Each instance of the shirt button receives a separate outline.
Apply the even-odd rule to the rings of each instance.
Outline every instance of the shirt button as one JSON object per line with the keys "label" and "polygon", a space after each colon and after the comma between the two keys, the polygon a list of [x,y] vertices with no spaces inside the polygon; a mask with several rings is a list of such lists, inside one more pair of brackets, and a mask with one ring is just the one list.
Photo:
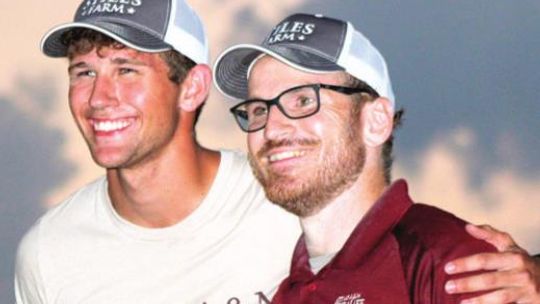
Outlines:
{"label": "shirt button", "polygon": [[312,292],[316,291],[318,287],[316,283],[310,283],[307,287],[308,291]]}

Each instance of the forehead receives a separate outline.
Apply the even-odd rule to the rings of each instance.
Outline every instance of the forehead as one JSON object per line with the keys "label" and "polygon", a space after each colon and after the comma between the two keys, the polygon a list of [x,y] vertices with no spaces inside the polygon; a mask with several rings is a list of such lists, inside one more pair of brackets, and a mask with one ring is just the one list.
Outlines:
{"label": "forehead", "polygon": [[114,60],[132,62],[136,62],[151,66],[155,65],[159,66],[165,63],[159,53],[154,53],[142,52],[122,45],[118,45],[101,46],[96,46],[86,52],[73,54],[69,60],[70,62],[83,61],[91,61]]}
{"label": "forehead", "polygon": [[264,93],[273,93],[280,92],[292,87],[300,85],[317,83],[334,84],[342,84],[346,79],[346,74],[342,72],[316,73],[311,73],[294,68],[273,57],[267,55],[258,59],[253,65],[250,72],[248,80],[248,92],[250,96],[257,95],[267,95]]}

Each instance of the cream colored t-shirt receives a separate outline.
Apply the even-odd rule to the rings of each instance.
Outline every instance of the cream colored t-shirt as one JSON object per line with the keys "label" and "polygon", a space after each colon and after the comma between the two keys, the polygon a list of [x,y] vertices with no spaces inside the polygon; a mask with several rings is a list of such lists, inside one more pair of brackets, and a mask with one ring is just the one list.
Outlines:
{"label": "cream colored t-shirt", "polygon": [[137,226],[121,218],[113,209],[107,194],[107,180],[102,178],[84,187],[58,206],[46,213],[31,229],[20,244],[17,260],[15,285],[17,303],[22,304],[54,303],[62,304],[91,303],[95,304],[178,303],[211,304],[268,303],[281,280],[287,276],[293,249],[300,233],[300,225],[295,217],[265,200],[264,193],[252,175],[245,155],[223,150],[220,166],[213,185],[203,202],[188,218],[173,226],[161,229],[150,229]]}

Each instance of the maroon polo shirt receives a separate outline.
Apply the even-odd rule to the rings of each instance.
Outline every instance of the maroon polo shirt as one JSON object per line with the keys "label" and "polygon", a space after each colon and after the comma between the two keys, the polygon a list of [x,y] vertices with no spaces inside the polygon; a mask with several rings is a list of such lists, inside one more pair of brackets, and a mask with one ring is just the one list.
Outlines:
{"label": "maroon polo shirt", "polygon": [[444,290],[444,284],[448,279],[459,277],[447,275],[443,269],[446,262],[456,258],[487,251],[494,252],[495,248],[485,242],[474,239],[464,229],[465,222],[451,214],[431,206],[413,203],[409,196],[406,182],[402,180],[393,183],[362,219],[337,255],[315,276],[311,271],[304,236],[300,238],[294,253],[289,277],[282,282],[272,302],[276,304],[286,303],[293,304],[307,303],[312,304],[326,303],[331,304],[432,303],[457,303],[461,300],[475,295],[448,295]]}

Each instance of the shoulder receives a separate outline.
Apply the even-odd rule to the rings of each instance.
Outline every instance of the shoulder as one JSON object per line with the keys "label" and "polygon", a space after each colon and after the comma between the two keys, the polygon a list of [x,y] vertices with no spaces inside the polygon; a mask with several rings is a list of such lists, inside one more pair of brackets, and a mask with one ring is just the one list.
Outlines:
{"label": "shoulder", "polygon": [[454,259],[482,252],[492,252],[496,249],[484,241],[478,240],[469,235],[464,228],[466,222],[450,213],[434,207],[421,204],[413,204],[395,227],[393,232],[399,244],[399,249],[404,275],[414,303],[457,303],[471,295],[449,295],[444,290],[444,284],[450,279],[462,276],[448,275],[444,270],[444,265]]}
{"label": "shoulder", "polygon": [[37,257],[39,245],[39,238],[41,223],[42,219],[39,219],[30,229],[24,236],[21,240],[18,247],[16,261],[16,275],[30,269],[36,269],[37,263]]}
{"label": "shoulder", "polygon": [[106,183],[105,178],[102,177],[79,189],[63,201],[50,209],[38,219],[21,240],[19,247],[20,254],[30,253],[38,250],[40,241],[42,240],[44,234],[48,234],[52,230],[65,231],[66,226],[75,223],[86,215],[88,215],[87,210],[91,209],[95,209],[92,203],[98,197],[98,193],[104,190]]}
{"label": "shoulder", "polygon": [[18,303],[25,303],[42,302],[36,300],[44,297],[44,282],[41,275],[41,271],[38,258],[39,254],[39,239],[41,218],[34,225],[25,235],[20,242],[17,251],[15,265],[15,295]]}
{"label": "shoulder", "polygon": [[217,176],[216,177],[212,186],[211,192],[218,192],[221,199],[227,199],[229,196],[235,200],[241,199],[245,203],[252,201],[259,201],[264,200],[264,194],[262,188],[254,177],[246,154],[241,152],[236,151],[222,150],[221,153],[221,161]]}
{"label": "shoulder", "polygon": [[15,295],[17,303],[44,303],[45,291],[45,286],[39,262],[39,229],[33,228],[24,236],[19,245],[16,256],[15,267],[15,275],[14,279]]}
{"label": "shoulder", "polygon": [[46,295],[43,273],[43,267],[41,260],[44,253],[44,244],[51,243],[53,247],[58,245],[58,238],[59,234],[72,232],[65,226],[77,221],[73,218],[75,213],[85,213],[84,210],[76,212],[76,209],[85,209],[85,204],[80,200],[84,200],[103,185],[104,179],[99,179],[74,193],[61,203],[47,211],[41,218],[37,220],[20,241],[17,251],[15,266],[15,295],[17,299],[17,303],[44,303]]}
{"label": "shoulder", "polygon": [[294,245],[300,233],[300,227],[297,217],[292,214],[287,212],[280,207],[270,202],[266,197],[263,188],[256,179],[253,174],[246,154],[242,152],[225,150],[220,152],[222,153],[222,163],[217,177],[208,197],[211,199],[216,199],[222,202],[221,207],[223,212],[221,216],[227,216],[235,214],[241,217],[243,222],[246,226],[255,227],[253,231],[261,234],[261,236],[268,232],[268,238],[287,236]]}
{"label": "shoulder", "polygon": [[[69,219],[73,217],[83,216],[88,211],[95,209],[95,202],[101,200],[102,195],[106,194],[106,189],[107,185],[105,177],[101,177],[84,186],[72,194],[63,201],[50,209],[43,215],[40,222],[45,226],[57,223],[64,223]],[[67,221],[68,224],[73,221]]]}
{"label": "shoulder", "polygon": [[250,175],[246,177],[254,181],[254,178],[251,174],[251,167],[250,167],[247,155],[245,152],[234,150],[221,150],[222,161],[221,166],[225,167],[242,175]]}
{"label": "shoulder", "polygon": [[403,251],[414,248],[429,252],[435,263],[480,252],[495,251],[495,248],[484,241],[478,240],[468,234],[464,228],[467,222],[450,213],[435,207],[422,204],[413,204],[395,227],[394,232]]}

